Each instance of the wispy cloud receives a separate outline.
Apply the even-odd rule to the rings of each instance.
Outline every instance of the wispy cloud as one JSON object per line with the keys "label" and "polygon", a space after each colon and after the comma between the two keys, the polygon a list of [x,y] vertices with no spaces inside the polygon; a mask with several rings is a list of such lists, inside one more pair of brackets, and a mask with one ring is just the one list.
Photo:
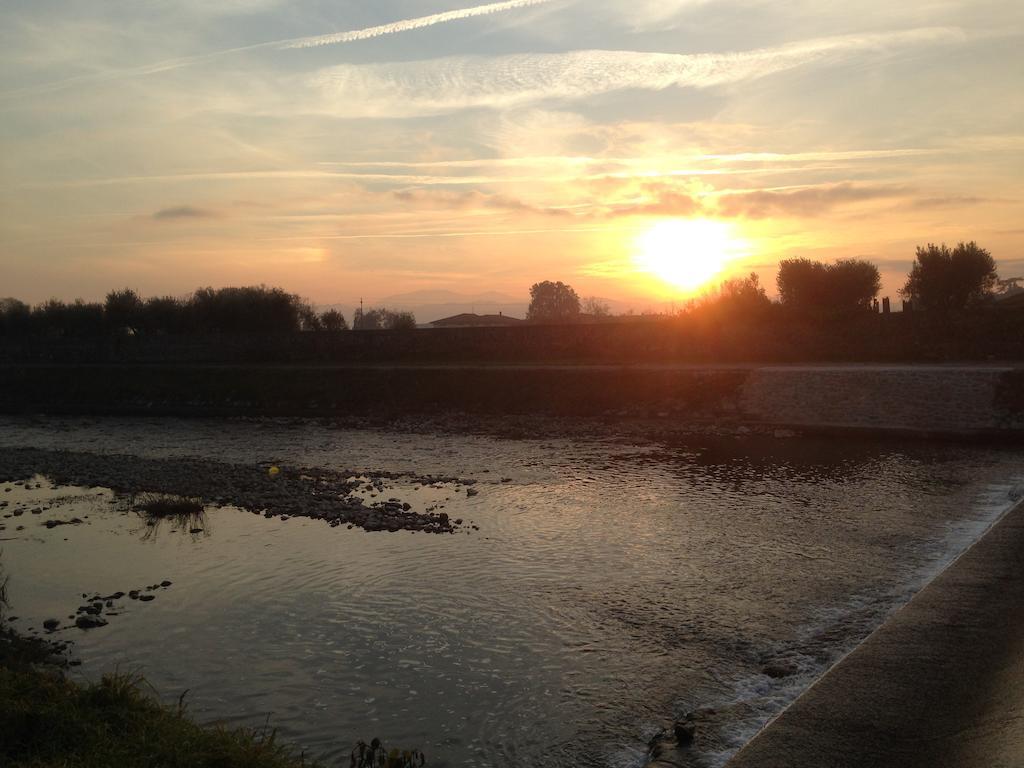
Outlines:
{"label": "wispy cloud", "polygon": [[282,49],[308,48],[364,40],[381,36],[416,30],[440,24],[549,3],[553,0],[508,0],[504,2],[498,2],[423,16],[394,22],[362,29],[300,38],[281,42],[276,46]]}
{"label": "wispy cloud", "polygon": [[217,218],[218,214],[213,210],[195,207],[186,205],[178,206],[161,209],[152,214],[152,219],[160,221],[168,221],[194,219],[204,219]]}
{"label": "wispy cloud", "polygon": [[506,1],[486,4],[397,21],[360,29],[310,36],[269,41],[193,55],[168,59],[137,67],[117,69],[77,76],[17,90],[0,93],[0,98],[16,97],[34,93],[42,93],[82,84],[111,81],[133,77],[141,77],[175,70],[234,54],[270,49],[283,50],[308,48],[367,40],[382,36],[417,30],[437,25],[550,3],[554,0],[504,0]]}
{"label": "wispy cloud", "polygon": [[718,199],[718,210],[721,215],[732,217],[762,218],[776,216],[812,217],[828,211],[840,205],[892,198],[906,195],[910,191],[904,187],[885,185],[861,185],[846,182],[837,184],[812,186],[793,189],[768,189],[723,194]]}
{"label": "wispy cloud", "polygon": [[398,190],[392,196],[405,205],[418,208],[450,210],[469,209],[487,209],[540,214],[548,216],[568,216],[571,212],[568,208],[561,207],[532,205],[520,199],[501,194],[485,193],[478,190],[458,192],[430,190]]}
{"label": "wispy cloud", "polygon": [[579,99],[625,89],[662,90],[671,87],[705,88],[753,80],[817,62],[841,61],[857,53],[896,53],[914,46],[954,45],[968,39],[961,29],[931,27],[892,32],[819,38],[768,48],[734,52],[677,54],[630,51],[580,50],[561,53],[450,57],[410,62],[335,66],[310,76],[311,86],[323,96],[323,109],[362,117],[434,114],[479,107],[503,108],[549,99]]}

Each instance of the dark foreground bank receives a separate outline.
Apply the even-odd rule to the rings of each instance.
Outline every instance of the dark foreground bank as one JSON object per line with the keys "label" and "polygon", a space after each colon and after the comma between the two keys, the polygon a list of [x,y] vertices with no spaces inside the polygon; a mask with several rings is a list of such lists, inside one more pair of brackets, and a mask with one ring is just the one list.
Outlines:
{"label": "dark foreground bank", "polygon": [[[61,670],[65,665],[59,646],[37,638],[24,637],[0,625],[0,745],[0,765],[12,767],[73,766],[80,768],[152,768],[157,765],[178,768],[317,768],[322,765],[294,749],[278,743],[273,729],[226,728],[218,725],[203,727],[192,721],[184,708],[184,694],[176,707],[160,705],[142,678],[121,674],[106,675],[97,683],[79,684],[67,678]],[[419,752],[387,752],[378,747],[379,761],[371,762],[370,751],[359,743],[355,765],[419,768],[426,764]]]}
{"label": "dark foreground bank", "polygon": [[1024,765],[1024,560],[1024,503],[1019,503],[979,541],[771,723],[728,763],[728,768],[874,767],[927,768],[997,768]]}

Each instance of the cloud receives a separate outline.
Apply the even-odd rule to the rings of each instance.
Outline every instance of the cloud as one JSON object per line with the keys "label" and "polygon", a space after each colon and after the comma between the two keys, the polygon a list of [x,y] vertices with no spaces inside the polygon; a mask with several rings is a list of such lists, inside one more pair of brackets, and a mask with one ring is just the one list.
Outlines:
{"label": "cloud", "polygon": [[578,50],[560,53],[449,57],[411,62],[334,66],[309,76],[309,85],[322,96],[324,109],[350,116],[410,116],[484,107],[505,108],[548,99],[580,99],[624,89],[662,90],[672,87],[705,88],[749,81],[817,62],[841,61],[856,53],[899,50],[917,45],[952,45],[966,40],[966,34],[959,29],[931,27],[884,33],[818,38],[775,47],[736,52],[680,54],[606,50]]}
{"label": "cloud", "polygon": [[509,0],[487,4],[398,21],[362,29],[300,38],[281,42],[276,46],[282,49],[292,49],[307,48],[365,40],[381,36],[416,30],[440,24],[548,3],[552,0]]}
{"label": "cloud", "polygon": [[506,195],[485,193],[477,190],[459,192],[440,190],[400,190],[393,193],[393,197],[405,204],[419,208],[450,210],[454,209],[459,210],[487,209],[513,211],[540,214],[550,216],[568,216],[571,212],[564,208],[536,206]]}
{"label": "cloud", "polygon": [[689,194],[670,190],[661,190],[655,194],[651,200],[642,203],[618,205],[609,211],[609,215],[617,217],[628,216],[674,216],[687,217],[704,211],[704,206],[699,200]]}
{"label": "cloud", "polygon": [[[270,49],[284,50],[308,48],[366,40],[382,36],[417,30],[436,25],[550,3],[554,0],[508,0],[397,21],[361,29],[319,35],[269,41],[193,55],[164,60],[137,67],[111,70],[68,78],[12,91],[0,92],[0,98],[47,92],[67,87],[94,82],[103,82],[168,72],[234,54]],[[226,13],[246,13],[264,9],[276,4],[276,0],[236,0],[221,10]],[[212,7],[218,3],[207,3]]]}
{"label": "cloud", "polygon": [[805,187],[794,189],[771,189],[724,193],[718,197],[718,214],[730,217],[762,218],[778,216],[813,217],[841,205],[903,196],[908,192],[907,188],[885,185],[859,185],[846,182],[837,184]]}
{"label": "cloud", "polygon": [[218,214],[214,211],[209,209],[198,208],[186,205],[178,206],[161,209],[152,214],[152,219],[160,221],[172,221],[190,219],[202,219],[217,218]]}
{"label": "cloud", "polygon": [[944,196],[940,197],[919,198],[915,200],[912,205],[915,208],[927,209],[936,208],[967,206],[983,204],[991,201],[990,199],[976,196]]}

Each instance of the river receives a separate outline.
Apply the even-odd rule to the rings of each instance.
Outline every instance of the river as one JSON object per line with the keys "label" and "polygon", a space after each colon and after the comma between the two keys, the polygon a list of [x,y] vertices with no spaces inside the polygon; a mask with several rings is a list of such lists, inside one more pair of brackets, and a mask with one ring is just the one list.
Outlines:
{"label": "river", "polygon": [[[248,466],[317,467],[350,474],[407,473],[366,491],[466,520],[454,533],[371,532],[298,517],[266,517],[230,506],[208,505],[202,525],[190,530],[149,526],[104,488],[55,486],[44,477],[0,477],[2,558],[17,626],[28,632],[53,616],[68,625],[84,594],[124,591],[171,581],[148,602],[119,600],[104,628],[60,630],[84,663],[70,674],[91,679],[108,670],[140,671],[167,702],[184,698],[196,719],[276,728],[280,738],[333,765],[345,762],[355,740],[378,736],[389,746],[422,748],[433,766],[583,766],[625,768],[642,764],[646,742],[667,720],[701,709],[693,766],[719,766],[756,730],[969,544],[1010,504],[1024,479],[1020,449],[870,439],[700,435],[654,444],[633,437],[509,439],[483,435],[345,429],[309,421],[37,418],[0,418],[0,449],[25,447],[161,459],[184,456]],[[31,510],[53,505],[60,517],[78,516],[84,524],[47,528]],[[457,479],[424,484],[425,473]]]}

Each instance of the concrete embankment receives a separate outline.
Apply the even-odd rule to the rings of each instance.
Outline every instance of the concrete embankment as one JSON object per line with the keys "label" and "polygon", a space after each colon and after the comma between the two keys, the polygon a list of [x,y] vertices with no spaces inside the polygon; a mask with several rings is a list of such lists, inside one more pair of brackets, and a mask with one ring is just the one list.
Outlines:
{"label": "concrete embankment", "polygon": [[1024,502],[1005,515],[980,540],[760,732],[727,764],[727,768],[896,768],[997,768],[1024,765]]}
{"label": "concrete embankment", "polygon": [[12,363],[0,367],[0,411],[10,413],[339,416],[366,413],[403,414],[454,412],[489,414],[555,414],[569,416],[644,416],[668,423],[717,422],[835,430],[891,431],[911,434],[1014,438],[1024,437],[1024,368],[1006,365],[654,365],[344,365],[52,364]]}

